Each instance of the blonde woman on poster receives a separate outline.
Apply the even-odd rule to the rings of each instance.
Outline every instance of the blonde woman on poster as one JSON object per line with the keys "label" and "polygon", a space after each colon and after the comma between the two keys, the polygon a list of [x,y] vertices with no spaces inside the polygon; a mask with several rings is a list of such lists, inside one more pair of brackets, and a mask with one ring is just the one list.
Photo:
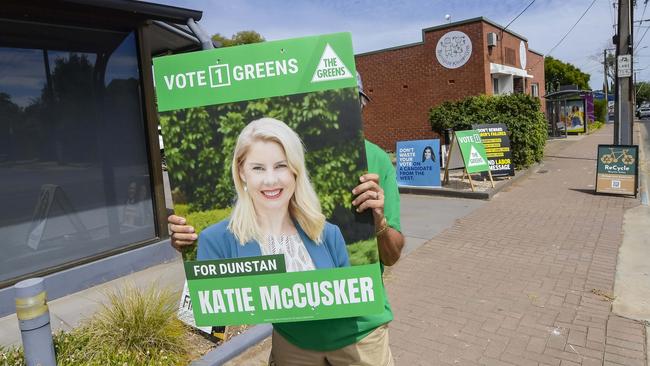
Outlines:
{"label": "blonde woman on poster", "polygon": [[263,118],[252,122],[241,131],[236,144],[231,167],[232,176],[237,194],[237,199],[231,217],[207,228],[200,234],[197,255],[198,260],[220,259],[261,255],[284,254],[288,272],[349,266],[349,261],[343,237],[338,227],[326,222],[317,195],[308,178],[302,144],[297,134],[283,122],[270,118]]}

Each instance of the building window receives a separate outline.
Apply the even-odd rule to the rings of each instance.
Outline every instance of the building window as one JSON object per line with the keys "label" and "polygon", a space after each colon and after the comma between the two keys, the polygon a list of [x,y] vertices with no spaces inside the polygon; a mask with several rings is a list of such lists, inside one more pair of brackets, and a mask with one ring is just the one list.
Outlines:
{"label": "building window", "polygon": [[506,47],[505,50],[505,64],[513,66],[515,66],[516,62],[516,54],[514,49]]}
{"label": "building window", "polygon": [[135,33],[75,28],[56,25],[3,22],[2,28],[12,30],[0,40],[0,177],[0,202],[4,203],[0,216],[0,250],[0,284],[9,283],[16,278],[92,257],[156,237],[144,122],[140,91],[140,77]]}
{"label": "building window", "polygon": [[539,98],[539,84],[537,83],[532,83],[531,86],[531,96],[538,98]]}
{"label": "building window", "polygon": [[513,77],[513,93],[524,93],[525,89],[524,82],[524,78],[522,77]]}
{"label": "building window", "polygon": [[499,80],[498,78],[494,78],[492,79],[493,85],[493,93],[494,95],[498,95],[499,93]]}

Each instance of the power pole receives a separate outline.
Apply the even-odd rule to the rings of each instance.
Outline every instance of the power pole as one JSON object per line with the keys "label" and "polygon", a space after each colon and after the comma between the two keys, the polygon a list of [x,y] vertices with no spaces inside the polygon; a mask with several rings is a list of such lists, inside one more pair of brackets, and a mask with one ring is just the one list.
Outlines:
{"label": "power pole", "polygon": [[633,37],[632,33],[633,7],[630,0],[619,0],[618,5],[618,31],[615,37],[617,62],[616,73],[616,95],[615,114],[614,137],[614,144],[620,144],[629,145],[633,143],[633,135],[632,130],[633,126],[634,110],[633,106],[634,86],[631,80],[633,64]]}
{"label": "power pole", "polygon": [[[604,59],[603,63],[604,67],[604,90],[605,103],[607,107],[607,111],[608,109],[608,82],[607,67],[608,69],[607,60],[607,50],[606,48],[603,52]],[[605,118],[608,119],[608,118],[609,117]]]}

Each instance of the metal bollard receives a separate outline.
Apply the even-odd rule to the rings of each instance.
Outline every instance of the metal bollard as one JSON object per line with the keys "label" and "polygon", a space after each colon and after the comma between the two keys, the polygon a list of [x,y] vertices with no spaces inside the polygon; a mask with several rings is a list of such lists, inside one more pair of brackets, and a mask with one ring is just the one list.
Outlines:
{"label": "metal bollard", "polygon": [[50,323],[50,319],[43,279],[41,278],[32,278],[19,282],[14,286],[15,292],[16,314],[19,321],[25,358],[27,366],[56,366],[56,361],[51,329]]}

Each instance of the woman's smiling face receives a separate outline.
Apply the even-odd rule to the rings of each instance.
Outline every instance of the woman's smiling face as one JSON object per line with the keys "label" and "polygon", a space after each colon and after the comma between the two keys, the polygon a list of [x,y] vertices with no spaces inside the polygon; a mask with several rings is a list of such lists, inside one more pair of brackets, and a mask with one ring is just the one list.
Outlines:
{"label": "woman's smiling face", "polygon": [[252,199],[257,212],[273,210],[284,210],[288,209],[290,200],[294,193],[296,184],[295,177],[289,166],[285,152],[282,146],[278,143],[271,141],[263,141],[259,140],[252,143],[241,165],[239,173],[240,177],[247,188],[248,193]]}

